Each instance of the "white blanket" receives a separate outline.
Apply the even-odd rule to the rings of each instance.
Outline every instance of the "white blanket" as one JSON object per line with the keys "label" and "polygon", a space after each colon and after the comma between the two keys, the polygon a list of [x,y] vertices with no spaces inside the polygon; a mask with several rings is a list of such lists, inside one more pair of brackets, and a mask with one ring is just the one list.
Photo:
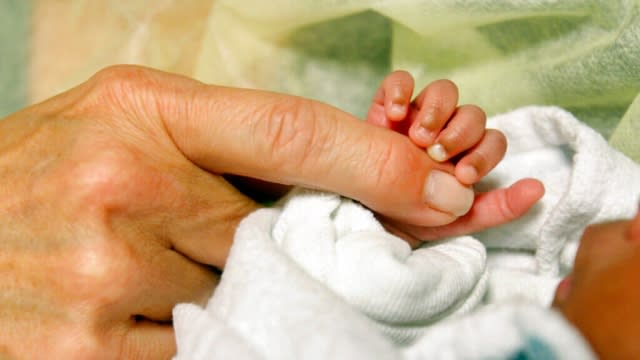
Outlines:
{"label": "white blanket", "polygon": [[[509,139],[510,147],[505,159],[479,188],[503,186],[525,176],[540,178],[545,184],[548,193],[531,213],[516,222],[471,236],[458,237],[427,244],[413,251],[401,240],[386,232],[368,210],[349,200],[336,195],[296,190],[278,208],[259,210],[245,219],[239,227],[221,282],[205,309],[189,304],[176,306],[174,317],[179,359],[218,358],[250,359],[401,358],[506,358],[520,353],[545,351],[557,358],[590,358],[591,354],[584,342],[559,315],[542,308],[549,304],[560,274],[570,269],[582,230],[588,223],[633,216],[640,191],[640,167],[613,149],[595,132],[562,110],[549,107],[528,107],[491,119],[488,125],[501,129]],[[471,312],[484,303],[494,304],[478,312]]]}

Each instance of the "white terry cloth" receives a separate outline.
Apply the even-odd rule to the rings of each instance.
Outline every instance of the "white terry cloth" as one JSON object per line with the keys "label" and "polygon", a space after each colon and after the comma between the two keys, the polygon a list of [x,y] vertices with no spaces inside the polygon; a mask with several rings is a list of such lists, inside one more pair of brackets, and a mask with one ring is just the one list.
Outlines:
{"label": "white terry cloth", "polygon": [[542,304],[549,304],[561,275],[570,270],[583,229],[589,224],[630,217],[635,213],[640,199],[640,166],[619,152],[609,147],[606,141],[596,132],[576,119],[569,113],[559,108],[530,106],[489,119],[488,126],[500,129],[508,138],[509,146],[505,159],[476,188],[482,190],[506,186],[521,178],[534,177],[545,183],[546,193],[542,200],[524,217],[512,223],[490,229],[474,235],[487,246],[491,274],[487,299],[493,302],[515,297],[524,297]]}
{"label": "white terry cloth", "polygon": [[374,322],[307,273],[282,251],[268,235],[280,215],[277,209],[263,209],[252,214],[241,223],[221,283],[205,309],[192,304],[180,304],[174,310],[174,324],[178,351],[175,358],[188,360],[211,359],[263,359],[267,360],[314,359],[498,359],[594,359],[589,348],[571,326],[553,312],[533,306],[509,305],[493,308],[486,308],[479,312],[442,321],[426,329],[428,333],[413,344],[402,348],[393,345],[389,338],[380,333]]}
{"label": "white terry cloth", "polygon": [[[510,141],[510,148],[504,160],[480,187],[505,186],[524,176],[539,177],[545,184],[548,193],[532,212],[517,222],[477,234],[489,251],[487,256],[484,245],[469,235],[427,244],[414,252],[401,240],[386,232],[370,212],[352,201],[330,194],[300,191],[291,195],[278,208],[258,211],[244,220],[239,227],[221,282],[204,310],[194,305],[180,305],[174,313],[179,358],[199,358],[196,354],[230,354],[235,351],[247,358],[281,359],[316,358],[401,358],[399,345],[426,348],[408,354],[447,353],[446,346],[465,348],[452,336],[430,340],[439,329],[458,329],[454,324],[481,323],[491,317],[491,311],[480,317],[467,314],[483,300],[499,304],[515,298],[523,298],[545,306],[551,300],[561,262],[570,267],[582,228],[589,222],[633,216],[640,187],[640,166],[609,147],[599,135],[561,109],[548,107],[528,107],[491,119],[489,124],[502,130]],[[518,339],[524,348],[529,338],[546,339],[533,328],[505,324],[515,316],[496,315],[496,320],[502,316],[504,326],[491,333],[497,340]],[[555,328],[571,334],[571,329],[565,324]],[[556,347],[551,339],[543,342],[550,348]],[[516,330],[528,336],[514,336]],[[495,349],[515,349],[506,345]]]}
{"label": "white terry cloth", "polygon": [[413,252],[406,242],[386,232],[370,211],[350,200],[334,195],[302,191],[295,193],[286,203],[280,216],[273,229],[273,240],[308,273],[379,324],[383,332],[399,343],[407,343],[415,339],[426,325],[450,315],[468,312],[480,303],[485,292],[487,280],[485,248],[481,243],[469,236],[431,243]]}
{"label": "white terry cloth", "polygon": [[409,360],[431,359],[446,360],[479,359],[533,359],[556,360],[564,359],[571,360],[596,359],[586,341],[571,328],[560,314],[555,311],[529,305],[505,303],[500,306],[489,306],[467,316],[444,322],[429,329],[419,341],[403,350],[404,359]]}
{"label": "white terry cloth", "polygon": [[176,358],[188,360],[205,359],[275,359],[279,360],[320,359],[398,359],[400,355],[389,340],[378,331],[371,320],[353,308],[322,284],[314,279],[281,250],[270,234],[281,213],[275,209],[262,209],[253,213],[241,222],[220,283],[205,309],[191,304],[178,305],[174,310],[174,322],[178,352]]}
{"label": "white terry cloth", "polygon": [[577,241],[588,224],[633,216],[640,199],[640,166],[619,152],[611,148],[599,134],[573,117],[570,113],[555,107],[539,107],[531,106],[491,118],[487,126],[499,129],[508,137],[509,146],[505,158],[483,182],[492,186],[506,186],[522,177],[533,177],[541,180],[545,184],[546,194],[534,211],[518,221],[486,231],[478,236],[489,248],[520,248],[536,250],[536,258],[539,273],[547,275],[556,275],[559,270],[559,256],[565,244]]}

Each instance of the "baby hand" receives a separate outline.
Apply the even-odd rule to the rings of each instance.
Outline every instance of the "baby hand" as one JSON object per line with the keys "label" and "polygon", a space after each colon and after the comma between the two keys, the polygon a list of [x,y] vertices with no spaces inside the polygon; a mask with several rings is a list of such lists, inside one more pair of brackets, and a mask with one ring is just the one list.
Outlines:
{"label": "baby hand", "polygon": [[[414,81],[411,75],[404,71],[395,71],[384,79],[375,96],[367,117],[367,122],[405,135],[417,146],[425,149],[430,158],[439,164],[437,168],[453,174],[459,183],[469,186],[478,182],[501,161],[505,154],[507,144],[505,136],[498,130],[486,129],[486,114],[476,105],[458,105],[458,90],[455,84],[447,80],[434,81],[423,89],[413,101]],[[387,229],[416,246],[422,241],[470,233],[506,223],[516,219],[525,214],[544,194],[544,186],[536,179],[522,179],[511,186],[476,195],[472,207],[467,213],[451,223],[442,226],[428,227],[411,225],[399,220],[380,216],[382,222]],[[437,189],[442,193],[446,193],[448,189]]]}
{"label": "baby hand", "polygon": [[458,90],[455,84],[448,80],[434,81],[423,89],[413,101],[414,80],[410,74],[404,71],[395,71],[384,79],[374,98],[367,117],[367,122],[376,125],[390,129],[408,136],[415,145],[426,149],[429,156],[435,161],[442,163],[449,161],[455,166],[454,173],[458,181],[466,185],[475,184],[500,162],[506,151],[507,144],[504,135],[499,131],[485,128],[487,115],[476,105],[458,105]]}

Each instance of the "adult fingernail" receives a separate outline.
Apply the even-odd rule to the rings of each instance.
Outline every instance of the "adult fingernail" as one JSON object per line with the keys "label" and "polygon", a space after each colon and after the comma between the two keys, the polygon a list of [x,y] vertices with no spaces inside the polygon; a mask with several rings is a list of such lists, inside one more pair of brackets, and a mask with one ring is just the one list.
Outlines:
{"label": "adult fingernail", "polygon": [[441,144],[437,143],[431,145],[427,150],[428,155],[434,160],[440,162],[446,161],[447,159],[447,153],[445,149]]}
{"label": "adult fingernail", "polygon": [[429,175],[425,183],[424,192],[424,201],[432,207],[438,210],[452,214],[456,216],[461,216],[467,213],[473,204],[475,196],[473,188],[465,186],[458,182],[454,176],[439,170],[432,170]]}

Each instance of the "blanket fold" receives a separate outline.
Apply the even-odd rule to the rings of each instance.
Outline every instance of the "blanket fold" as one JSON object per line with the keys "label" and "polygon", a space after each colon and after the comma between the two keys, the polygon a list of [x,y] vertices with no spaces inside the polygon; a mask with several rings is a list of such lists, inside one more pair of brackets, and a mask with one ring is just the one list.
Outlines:
{"label": "blanket fold", "polygon": [[[567,244],[577,242],[587,224],[613,220],[632,216],[640,199],[640,166],[619,152],[610,148],[605,140],[596,132],[576,119],[570,113],[555,107],[538,107],[532,106],[494,117],[488,121],[488,126],[497,128],[504,132],[509,142],[509,148],[504,160],[484,179],[478,189],[484,190],[498,186],[506,186],[520,178],[527,177],[539,178],[545,185],[546,194],[539,204],[525,217],[509,224],[491,229],[476,236],[490,248],[535,249],[538,272],[542,275],[557,276],[562,266],[561,259],[572,264],[573,256],[569,254],[561,255]],[[576,250],[577,246],[571,246],[565,251]]]}
{"label": "blanket fold", "polygon": [[296,191],[288,198],[280,216],[273,229],[273,240],[304,269],[317,280],[323,283],[349,303],[355,305],[365,314],[379,323],[385,333],[399,343],[411,342],[425,326],[450,314],[466,312],[479,304],[486,289],[486,253],[483,245],[471,237],[461,237],[445,241],[428,244],[413,252],[406,242],[386,232],[370,211],[351,201],[335,195],[304,191]]}

